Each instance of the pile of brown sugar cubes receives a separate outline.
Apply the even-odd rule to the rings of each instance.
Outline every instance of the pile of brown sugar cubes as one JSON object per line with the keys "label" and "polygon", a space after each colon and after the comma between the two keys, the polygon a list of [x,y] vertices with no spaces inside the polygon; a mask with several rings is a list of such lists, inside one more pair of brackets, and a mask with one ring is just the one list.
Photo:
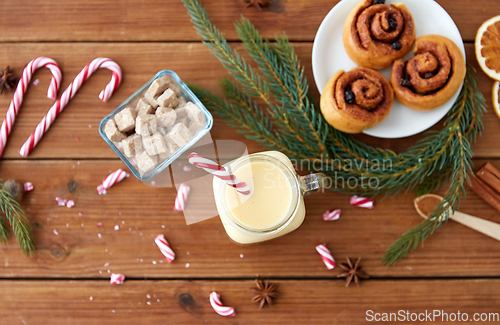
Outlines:
{"label": "pile of brown sugar cubes", "polygon": [[141,175],[149,172],[179,149],[187,144],[206,124],[206,119],[204,114],[197,105],[190,101],[186,102],[185,98],[180,95],[180,89],[171,76],[164,76],[153,81],[143,97],[139,99],[135,107],[127,107],[116,114],[105,125],[104,130],[106,135],[129,160],[133,165],[137,167]]}

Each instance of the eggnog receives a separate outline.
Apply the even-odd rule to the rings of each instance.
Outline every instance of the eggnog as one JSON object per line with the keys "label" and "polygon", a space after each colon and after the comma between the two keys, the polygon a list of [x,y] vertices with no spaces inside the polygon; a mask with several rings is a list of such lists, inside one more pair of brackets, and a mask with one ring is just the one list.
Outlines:
{"label": "eggnog", "polygon": [[244,165],[237,170],[233,172],[236,177],[243,181],[251,187],[251,195],[243,195],[236,191],[227,185],[224,194],[228,205],[234,218],[246,227],[254,229],[267,229],[277,226],[287,215],[292,205],[292,186],[287,176],[280,168],[269,162],[254,162]]}
{"label": "eggnog", "polygon": [[224,165],[228,169],[239,179],[243,181],[250,187],[251,191],[250,195],[242,195],[215,176],[213,180],[214,195],[218,212],[227,233],[232,240],[241,244],[249,244],[269,240],[284,235],[298,228],[304,220],[305,212],[303,193],[310,190],[319,188],[323,174],[315,174],[303,177],[297,175],[289,158],[285,155],[276,151],[268,151],[243,157]]}

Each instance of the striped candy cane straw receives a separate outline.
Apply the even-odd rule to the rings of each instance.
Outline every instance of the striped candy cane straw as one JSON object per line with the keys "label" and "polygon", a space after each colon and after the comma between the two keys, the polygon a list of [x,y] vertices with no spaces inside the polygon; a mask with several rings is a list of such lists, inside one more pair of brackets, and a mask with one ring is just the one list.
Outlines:
{"label": "striped candy cane straw", "polygon": [[190,188],[189,186],[183,183],[181,183],[179,187],[177,195],[175,200],[174,209],[176,211],[183,211],[185,206],[188,194],[189,194]]}
{"label": "striped candy cane straw", "polygon": [[366,198],[362,197],[359,197],[355,195],[353,196],[352,196],[350,200],[350,204],[354,206],[358,206],[363,208],[372,209],[374,206],[374,201],[371,199]]}
{"label": "striped candy cane straw", "polygon": [[107,189],[108,189],[115,184],[121,181],[129,174],[121,169],[119,169],[114,172],[113,172],[103,180],[102,184],[97,187],[97,190],[99,194],[106,194]]}
{"label": "striped candy cane straw", "polygon": [[23,145],[19,152],[23,157],[27,157],[43,136],[45,132],[47,132],[57,116],[61,113],[68,103],[75,95],[85,81],[99,68],[105,68],[112,71],[112,76],[111,80],[107,85],[104,90],[102,90],[98,97],[105,102],[110,98],[121,82],[122,75],[121,68],[113,61],[107,58],[98,58],[95,59],[81,71],[56,102],[50,109],[47,114],[38,125],[35,130]]}
{"label": "striped candy cane straw", "polygon": [[223,181],[230,186],[234,188],[241,194],[245,195],[249,195],[251,191],[249,186],[244,182],[240,180],[233,175],[222,166],[218,165],[217,163],[202,156],[196,153],[191,153],[188,157],[188,162],[199,168],[201,168],[219,178]]}
{"label": "striped candy cane straw", "polygon": [[335,268],[336,264],[336,263],[331,254],[329,250],[324,243],[322,245],[315,246],[318,253],[319,253],[322,259],[328,270]]}
{"label": "striped candy cane straw", "polygon": [[217,292],[212,292],[210,295],[210,303],[216,313],[222,316],[226,317],[230,317],[235,316],[235,312],[234,308],[225,306],[221,303],[219,294],[215,293]]}
{"label": "striped candy cane straw", "polygon": [[341,210],[339,209],[335,209],[337,210],[332,210],[326,211],[323,215],[323,219],[326,221],[332,221],[337,220],[339,219],[341,215]]}
{"label": "striped candy cane straw", "polygon": [[164,235],[160,234],[155,238],[155,242],[158,247],[163,255],[166,257],[168,263],[171,263],[175,258],[175,254],[174,252],[165,238]]}
{"label": "striped candy cane straw", "polygon": [[47,67],[52,72],[52,78],[48,89],[47,96],[50,99],[56,99],[62,77],[61,71],[57,63],[52,59],[44,57],[40,57],[31,61],[30,61],[24,70],[21,78],[18,84],[4,120],[0,132],[0,158],[7,143],[7,140],[13,126],[16,116],[18,113],[28,86],[33,75],[36,70],[41,67]]}

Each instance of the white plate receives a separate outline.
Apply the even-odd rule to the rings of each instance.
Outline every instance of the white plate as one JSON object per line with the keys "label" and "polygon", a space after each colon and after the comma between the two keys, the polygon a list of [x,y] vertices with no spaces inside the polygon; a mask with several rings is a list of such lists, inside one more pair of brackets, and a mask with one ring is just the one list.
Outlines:
{"label": "white plate", "polygon": [[[315,82],[320,93],[332,75],[339,70],[348,71],[357,66],[349,57],[344,49],[342,36],[345,19],[360,0],[341,0],[328,14],[321,24],[315,38],[312,54],[312,65]],[[382,138],[398,138],[410,136],[421,132],[429,128],[439,121],[451,108],[459,95],[460,89],[447,103],[433,110],[425,112],[418,112],[410,109],[403,105],[395,98],[392,110],[385,120],[376,126],[364,131],[365,134]],[[450,16],[439,4],[432,0],[386,0],[387,5],[401,1],[406,5],[413,17],[417,32],[416,37],[428,34],[439,34],[452,40],[461,50],[465,58],[465,50],[459,30]],[[379,71],[390,81],[391,68]],[[412,51],[404,57],[408,59],[413,56]]]}

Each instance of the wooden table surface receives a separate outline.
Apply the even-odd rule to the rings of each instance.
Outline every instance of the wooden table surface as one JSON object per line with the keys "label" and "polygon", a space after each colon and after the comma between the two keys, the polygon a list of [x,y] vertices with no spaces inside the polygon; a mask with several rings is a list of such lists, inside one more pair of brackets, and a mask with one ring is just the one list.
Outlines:
{"label": "wooden table surface", "polygon": [[[182,214],[172,211],[175,194],[174,188],[151,188],[132,177],[115,186],[104,196],[97,195],[95,188],[107,173],[125,166],[97,133],[100,120],[161,69],[175,70],[183,80],[218,92],[218,79],[228,74],[200,41],[181,2],[177,0],[104,0],[98,1],[0,0],[0,67],[10,65],[19,76],[29,60],[45,55],[56,60],[63,70],[63,90],[85,65],[98,56],[110,57],[123,67],[123,83],[108,103],[101,102],[97,95],[111,77],[109,71],[99,70],[82,88],[27,160],[16,153],[53,102],[44,96],[51,76],[47,69],[40,69],[33,77],[41,82],[30,86],[0,165],[0,177],[32,182],[36,189],[25,196],[22,205],[34,229],[37,254],[31,258],[24,257],[14,239],[0,247],[0,324],[354,324],[366,322],[366,310],[382,313],[405,311],[417,313],[436,310],[452,313],[491,313],[500,313],[500,243],[451,221],[415,251],[389,269],[379,262],[385,249],[406,230],[422,221],[412,207],[413,194],[403,194],[384,200],[377,200],[375,209],[367,210],[349,207],[347,196],[331,192],[306,196],[307,215],[304,224],[293,233],[266,243],[252,246],[237,246],[229,240],[218,218],[187,226]],[[337,0],[275,0],[273,6],[260,13],[254,8],[245,9],[243,0],[203,0],[210,16],[235,48],[241,49],[232,24],[242,13],[253,22],[264,36],[272,39],[276,33],[286,32],[304,65],[313,93],[318,96],[311,73],[311,51],[316,29]],[[474,146],[476,169],[488,160],[500,169],[499,120],[491,110],[491,80],[478,68],[474,53],[473,39],[482,21],[500,13],[499,0],[438,0],[456,22],[466,44],[467,58],[478,70],[480,88],[486,98],[489,110],[484,119],[485,131]],[[345,287],[343,279],[337,279],[339,268],[328,272],[315,251],[315,245],[327,242],[337,260],[362,257],[363,269],[372,277],[358,286]],[[273,306],[259,310],[249,291],[256,273],[274,280],[281,295]],[[459,210],[499,223],[500,215],[470,190]],[[243,141],[251,152],[261,151],[263,147],[246,139],[216,118],[211,134],[214,139],[231,139]],[[214,290],[220,293],[224,303],[236,307],[237,317],[226,319],[214,313],[208,301],[209,293]],[[419,135],[405,139],[385,140],[360,136],[366,143],[401,151],[423,136]],[[154,237],[162,232],[178,255],[173,263],[167,264],[154,243]],[[331,208],[341,208],[344,213],[338,222],[324,223],[321,213]],[[54,200],[56,196],[75,200],[76,206],[70,209],[59,207]],[[122,285],[109,284],[110,273],[124,273],[128,280]],[[3,116],[12,97],[10,92],[0,96],[0,112]],[[69,192],[70,182],[79,184],[74,192]]]}

